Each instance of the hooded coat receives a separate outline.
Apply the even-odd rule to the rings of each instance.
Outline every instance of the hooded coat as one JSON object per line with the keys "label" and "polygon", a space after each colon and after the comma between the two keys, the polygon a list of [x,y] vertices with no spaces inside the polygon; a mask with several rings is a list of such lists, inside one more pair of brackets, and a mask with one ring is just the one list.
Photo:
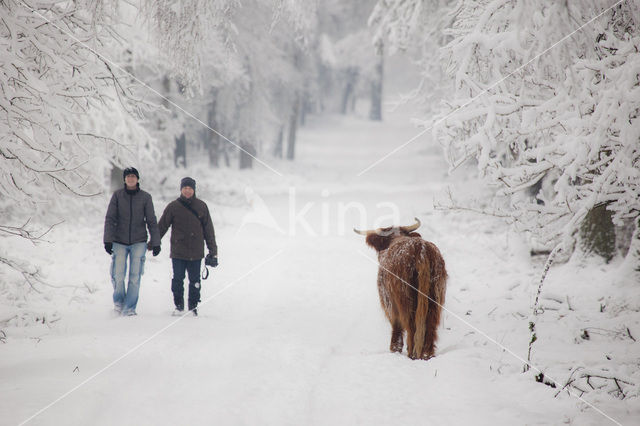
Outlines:
{"label": "hooded coat", "polygon": [[[175,259],[196,260],[204,258],[204,243],[213,256],[217,256],[217,247],[215,239],[215,233],[211,217],[206,203],[194,196],[188,199],[182,196],[167,205],[158,223],[161,239],[171,226],[170,249],[170,257]],[[183,202],[190,206],[197,213],[198,218],[185,206]]]}

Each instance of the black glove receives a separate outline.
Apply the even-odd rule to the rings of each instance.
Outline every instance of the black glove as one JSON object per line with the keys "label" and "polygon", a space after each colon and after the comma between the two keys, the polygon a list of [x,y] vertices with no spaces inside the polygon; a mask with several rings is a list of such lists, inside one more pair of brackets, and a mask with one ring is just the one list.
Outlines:
{"label": "black glove", "polygon": [[217,256],[213,256],[210,252],[205,258],[205,265],[209,266],[214,267],[214,268],[218,266],[218,261]]}
{"label": "black glove", "polygon": [[112,255],[113,251],[113,244],[110,242],[105,242],[104,245],[105,251],[110,255]]}
{"label": "black glove", "polygon": [[161,251],[161,247],[159,246],[154,246],[152,250],[153,250],[153,255],[154,257],[158,255]]}

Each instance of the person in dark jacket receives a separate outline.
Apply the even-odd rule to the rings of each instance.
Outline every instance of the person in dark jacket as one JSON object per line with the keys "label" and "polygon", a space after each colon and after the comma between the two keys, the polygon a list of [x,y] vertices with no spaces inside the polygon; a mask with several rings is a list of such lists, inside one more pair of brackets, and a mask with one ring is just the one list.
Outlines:
{"label": "person in dark jacket", "polygon": [[[111,198],[105,218],[104,233],[103,241],[106,252],[112,256],[111,277],[114,289],[113,300],[116,313],[128,316],[135,315],[139,294],[140,280],[144,271],[145,253],[147,246],[147,228],[150,235],[150,243],[155,257],[160,253],[160,235],[154,209],[151,195],[139,188],[139,172],[131,166],[123,171],[124,187],[114,192]],[[125,289],[125,278],[127,271],[127,258],[129,258],[129,271],[128,284]]]}
{"label": "person in dark jacket", "polygon": [[205,241],[209,252],[207,264],[216,267],[218,263],[217,256],[217,248],[212,220],[206,203],[195,196],[196,181],[190,177],[186,177],[181,180],[180,190],[181,196],[167,205],[159,221],[160,239],[164,236],[170,227],[172,228],[170,240],[170,256],[172,260],[173,276],[171,287],[173,294],[175,308],[174,315],[180,315],[184,309],[184,285],[185,271],[188,275],[189,280],[188,295],[188,310],[197,316],[197,305],[200,300],[200,276],[201,262],[204,256],[204,249]]}

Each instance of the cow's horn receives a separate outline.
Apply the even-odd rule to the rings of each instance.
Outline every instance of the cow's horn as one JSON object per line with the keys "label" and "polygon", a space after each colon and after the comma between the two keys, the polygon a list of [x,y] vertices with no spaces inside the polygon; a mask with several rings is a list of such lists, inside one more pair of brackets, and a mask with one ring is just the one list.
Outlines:
{"label": "cow's horn", "polygon": [[419,219],[418,218],[414,218],[416,222],[416,223],[410,226],[402,227],[403,230],[407,232],[412,232],[418,229],[421,225],[421,223]]}
{"label": "cow's horn", "polygon": [[355,233],[360,235],[367,236],[369,233],[369,231],[362,231],[355,228],[353,228],[353,229]]}

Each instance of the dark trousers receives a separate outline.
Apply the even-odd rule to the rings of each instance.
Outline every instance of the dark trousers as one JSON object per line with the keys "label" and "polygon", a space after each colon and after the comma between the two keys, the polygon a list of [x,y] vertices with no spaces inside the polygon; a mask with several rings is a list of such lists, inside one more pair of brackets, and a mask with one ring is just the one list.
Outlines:
{"label": "dark trousers", "polygon": [[200,272],[202,259],[194,260],[175,259],[172,259],[173,269],[172,290],[176,309],[184,310],[184,285],[185,271],[188,275],[189,280],[188,295],[188,310],[195,309],[200,301]]}

